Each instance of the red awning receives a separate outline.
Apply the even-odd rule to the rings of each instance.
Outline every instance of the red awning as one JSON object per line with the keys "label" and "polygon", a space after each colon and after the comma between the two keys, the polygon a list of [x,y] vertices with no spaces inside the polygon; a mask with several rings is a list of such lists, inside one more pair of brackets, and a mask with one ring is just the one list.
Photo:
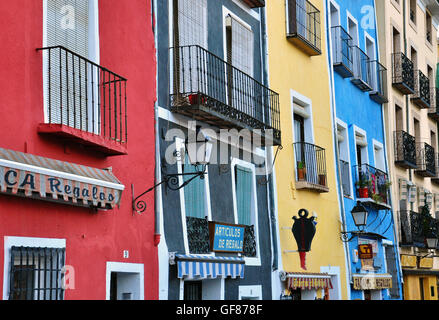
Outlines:
{"label": "red awning", "polygon": [[106,208],[111,208],[119,204],[124,187],[112,173],[110,169],[100,169],[52,159],[11,150],[0,148],[0,192],[3,193],[27,197],[38,198],[42,200],[51,201],[65,202],[76,205]]}

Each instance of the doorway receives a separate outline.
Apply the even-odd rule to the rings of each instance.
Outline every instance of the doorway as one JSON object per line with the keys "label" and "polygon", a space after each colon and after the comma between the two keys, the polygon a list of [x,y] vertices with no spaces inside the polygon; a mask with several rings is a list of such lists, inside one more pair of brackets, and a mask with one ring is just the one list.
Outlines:
{"label": "doorway", "polygon": [[144,300],[144,268],[143,264],[122,263],[116,262],[107,262],[107,275],[106,280],[107,284],[106,297],[107,300]]}

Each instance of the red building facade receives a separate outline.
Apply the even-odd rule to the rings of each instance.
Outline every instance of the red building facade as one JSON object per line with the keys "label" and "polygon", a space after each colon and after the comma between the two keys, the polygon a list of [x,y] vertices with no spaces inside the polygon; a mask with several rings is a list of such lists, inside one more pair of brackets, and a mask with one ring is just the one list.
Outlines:
{"label": "red building facade", "polygon": [[158,295],[157,249],[154,240],[154,198],[153,193],[143,196],[149,207],[140,215],[132,210],[132,186],[139,192],[154,183],[155,150],[154,137],[154,115],[156,64],[150,1],[140,0],[121,1],[113,0],[17,0],[0,2],[1,22],[0,85],[2,91],[0,105],[0,299],[156,299]]}

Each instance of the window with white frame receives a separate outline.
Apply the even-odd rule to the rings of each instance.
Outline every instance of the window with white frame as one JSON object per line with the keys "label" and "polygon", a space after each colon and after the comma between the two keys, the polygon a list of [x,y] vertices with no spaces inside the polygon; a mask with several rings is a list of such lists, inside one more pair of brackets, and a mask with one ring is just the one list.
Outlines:
{"label": "window with white frame", "polygon": [[16,237],[5,237],[5,254],[4,261],[5,265],[4,282],[4,291],[3,295],[5,300],[63,300],[66,286],[64,277],[65,269],[65,239],[59,239],[28,238]]}
{"label": "window with white frame", "polygon": [[257,205],[256,186],[255,167],[253,164],[237,159],[232,159],[232,177],[235,214],[235,223],[246,227],[244,238],[244,255],[247,257],[258,257],[257,222]]}
{"label": "window with white frame", "polygon": [[110,75],[99,74],[99,70],[88,61],[98,64],[100,59],[99,51],[98,0],[43,0],[45,9],[44,20],[44,44],[45,50],[43,56],[43,66],[48,72],[44,73],[45,97],[45,118],[47,123],[61,124],[100,135],[100,115],[97,101],[99,93],[98,83],[104,79],[99,80],[99,77],[107,77],[108,82]]}
{"label": "window with white frame", "polygon": [[177,14],[175,15],[174,24],[176,20],[174,38],[175,47],[182,46],[189,46],[196,45],[201,47],[207,49],[207,0],[174,0],[174,9]]}
{"label": "window with white frame", "polygon": [[349,156],[348,133],[346,124],[342,123],[341,121],[337,121],[337,137],[339,157],[340,169],[343,191],[344,196],[352,196],[351,180],[350,163]]}

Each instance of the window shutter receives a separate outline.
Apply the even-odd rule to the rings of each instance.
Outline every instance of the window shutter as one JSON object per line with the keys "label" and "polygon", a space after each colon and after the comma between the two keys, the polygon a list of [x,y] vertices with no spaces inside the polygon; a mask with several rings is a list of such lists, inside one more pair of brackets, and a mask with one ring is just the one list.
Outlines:
{"label": "window shutter", "polygon": [[89,0],[47,0],[47,46],[63,46],[84,57],[89,58]]}
{"label": "window shutter", "polygon": [[178,3],[178,46],[198,45],[206,49],[207,47],[206,35],[207,25],[207,0],[176,0]]}
{"label": "window shutter", "polygon": [[[50,114],[51,123],[57,123],[66,125],[75,128],[93,132],[99,135],[99,129],[91,128],[92,126],[87,122],[87,118],[78,116],[97,111],[88,109],[87,102],[85,98],[85,91],[87,88],[91,92],[90,84],[86,80],[87,78],[86,73],[90,77],[90,71],[85,62],[80,60],[72,55],[60,50],[54,50],[47,59],[51,61],[52,65],[48,82],[52,99],[58,103],[58,107],[51,107]],[[89,59],[90,50],[89,45],[89,30],[90,26],[89,22],[90,14],[89,0],[47,0],[47,46],[63,46],[78,55]],[[95,115],[96,120],[99,115]],[[81,87],[81,93],[78,91]]]}
{"label": "window shutter", "polygon": [[252,208],[251,204],[252,198],[252,180],[253,174],[252,170],[237,165],[235,168],[236,190],[237,207],[238,215],[238,224],[247,225],[251,225],[252,220],[251,218]]}
{"label": "window shutter", "polygon": [[398,298],[400,297],[400,293],[398,283],[398,272],[396,259],[395,254],[395,250],[393,246],[386,246],[385,250],[385,254],[387,269],[387,273],[391,274],[392,276],[392,286],[389,290],[389,293],[392,298]]}
{"label": "window shutter", "polygon": [[253,46],[254,36],[252,30],[248,28],[238,21],[229,15],[226,19],[226,25],[229,29],[229,33],[228,57],[228,61],[236,68],[252,77],[253,77],[253,56],[254,50]]}
{"label": "window shutter", "polygon": [[[205,208],[205,180],[198,177],[192,181],[184,187],[184,191],[185,205],[186,216],[191,217],[197,218],[204,219],[206,215]],[[193,173],[197,171],[195,166],[191,165],[189,161],[187,153],[185,156],[184,173]],[[193,176],[183,176],[183,180],[185,181],[189,180]]]}
{"label": "window shutter", "polygon": [[408,202],[412,203],[416,202],[416,198],[417,186],[413,184],[410,184],[408,187]]}

